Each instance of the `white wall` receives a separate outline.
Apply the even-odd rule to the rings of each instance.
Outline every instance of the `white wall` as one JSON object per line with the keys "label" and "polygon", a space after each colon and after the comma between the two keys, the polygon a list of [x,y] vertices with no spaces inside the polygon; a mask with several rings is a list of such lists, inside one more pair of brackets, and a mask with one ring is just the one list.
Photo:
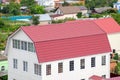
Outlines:
{"label": "white wall", "polygon": [[[12,39],[10,39],[10,43],[8,47],[9,47],[8,52],[8,62],[9,66],[8,71],[8,80],[14,80],[12,79],[21,80],[41,80],[41,77],[34,74],[34,63],[38,63],[38,62],[37,58],[36,53],[26,51],[18,49],[12,48],[12,41],[11,41],[13,38],[16,39],[25,41],[32,42],[29,38],[30,37],[26,36],[26,34],[22,31],[18,32]],[[13,58],[18,59],[18,69],[13,69]],[[23,69],[23,61],[27,61],[28,63],[28,72],[24,72]]]}
{"label": "white wall", "polygon": [[77,15],[76,17],[77,14],[66,14],[62,16],[59,16],[52,19],[55,20],[56,20],[68,18],[73,18],[77,19]]}
{"label": "white wall", "polygon": [[[86,56],[75,58],[74,58],[63,60],[56,61],[43,63],[42,66],[42,80],[78,80],[82,79],[89,80],[87,79],[93,75],[97,75],[99,76],[106,75],[107,78],[111,77],[110,76],[110,58],[109,53],[107,54],[102,54],[96,55]],[[69,61],[72,61],[70,60],[74,60],[74,65],[75,63],[74,70],[75,71],[69,71]],[[52,69],[51,75],[46,75],[46,66],[47,64],[51,64],[51,71]],[[58,64],[59,62],[63,62],[63,73],[58,73]],[[101,63],[101,57],[102,55],[106,55],[106,65],[102,66]],[[96,57],[96,66],[92,68],[91,67],[91,57]],[[84,59],[83,58],[85,59],[85,69],[80,69],[80,59]]]}
{"label": "white wall", "polygon": [[120,33],[115,33],[113,34],[108,34],[108,38],[111,46],[111,49],[116,49],[117,52],[120,52]]}
{"label": "white wall", "polygon": [[38,3],[39,4],[43,6],[45,6],[54,7],[55,5],[54,0],[36,0]]}

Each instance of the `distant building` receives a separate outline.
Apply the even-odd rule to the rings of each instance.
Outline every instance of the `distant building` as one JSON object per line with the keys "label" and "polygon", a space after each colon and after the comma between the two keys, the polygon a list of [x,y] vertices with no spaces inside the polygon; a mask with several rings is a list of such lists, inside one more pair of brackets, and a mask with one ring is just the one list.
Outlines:
{"label": "distant building", "polygon": [[2,55],[1,53],[0,56],[0,76],[2,76],[7,75],[8,71],[8,64],[7,57]]}
{"label": "distant building", "polygon": [[113,4],[113,8],[116,8],[119,12],[120,10],[120,0],[118,0],[118,2]]}
{"label": "distant building", "polygon": [[39,20],[40,24],[38,25],[40,25],[51,24],[52,20],[51,17],[47,14],[36,14],[33,16],[38,16],[39,18]]}

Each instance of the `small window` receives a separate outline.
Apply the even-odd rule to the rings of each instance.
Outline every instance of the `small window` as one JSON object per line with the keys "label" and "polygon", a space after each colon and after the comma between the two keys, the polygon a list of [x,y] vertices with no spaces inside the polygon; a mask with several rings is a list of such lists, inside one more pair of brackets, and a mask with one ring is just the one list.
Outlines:
{"label": "small window", "polygon": [[58,63],[58,73],[62,73],[63,71],[63,63]]}
{"label": "small window", "polygon": [[1,66],[1,71],[4,71],[5,70],[5,66]]}
{"label": "small window", "polygon": [[27,50],[27,42],[23,41],[21,41],[21,49],[23,50]]}
{"label": "small window", "polygon": [[80,69],[85,69],[85,59],[81,59],[80,62]]}
{"label": "small window", "polygon": [[95,57],[92,57],[91,60],[91,67],[95,67]]}
{"label": "small window", "polygon": [[28,63],[25,61],[23,61],[23,71],[26,71],[27,73],[28,69]]}
{"label": "small window", "polygon": [[20,40],[17,40],[13,39],[13,48],[20,49]]}
{"label": "small window", "polygon": [[74,61],[70,61],[69,64],[69,70],[72,71],[74,70]]}
{"label": "small window", "polygon": [[117,50],[113,49],[113,53],[116,53],[116,51]]}
{"label": "small window", "polygon": [[106,56],[102,56],[102,65],[106,65]]}
{"label": "small window", "polygon": [[106,75],[102,75],[103,78],[106,78]]}
{"label": "small window", "polygon": [[51,75],[51,64],[47,65],[46,66],[46,75]]}
{"label": "small window", "polygon": [[28,42],[28,51],[32,52],[36,52],[35,51],[33,43]]}
{"label": "small window", "polygon": [[41,75],[41,65],[35,64],[34,65],[34,74],[39,75]]}
{"label": "small window", "polygon": [[16,69],[18,68],[18,63],[17,59],[13,59],[13,68]]}

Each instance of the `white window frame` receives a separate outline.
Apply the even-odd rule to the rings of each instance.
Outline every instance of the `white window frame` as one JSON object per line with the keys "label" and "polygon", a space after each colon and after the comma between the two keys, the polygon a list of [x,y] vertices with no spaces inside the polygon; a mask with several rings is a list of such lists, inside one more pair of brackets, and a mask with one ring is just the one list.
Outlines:
{"label": "white window frame", "polygon": [[23,71],[26,71],[27,73],[28,69],[28,62],[27,61],[23,61]]}

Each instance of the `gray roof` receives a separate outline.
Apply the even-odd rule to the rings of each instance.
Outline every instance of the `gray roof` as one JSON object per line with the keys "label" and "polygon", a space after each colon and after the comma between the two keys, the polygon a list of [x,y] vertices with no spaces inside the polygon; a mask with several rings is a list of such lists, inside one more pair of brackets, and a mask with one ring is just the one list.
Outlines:
{"label": "gray roof", "polygon": [[102,7],[98,8],[94,8],[94,9],[97,13],[101,13],[107,10],[113,8],[111,7]]}
{"label": "gray roof", "polygon": [[80,12],[80,8],[77,6],[63,6],[65,7],[60,6],[59,8],[63,13],[64,14],[71,14]]}
{"label": "gray roof", "polygon": [[8,60],[7,59],[7,57],[1,54],[0,55],[0,61]]}
{"label": "gray roof", "polygon": [[79,6],[80,10],[86,10],[88,9],[84,6]]}
{"label": "gray roof", "polygon": [[51,16],[50,18],[49,14],[36,14],[33,16],[39,16],[39,21],[51,21]]}

